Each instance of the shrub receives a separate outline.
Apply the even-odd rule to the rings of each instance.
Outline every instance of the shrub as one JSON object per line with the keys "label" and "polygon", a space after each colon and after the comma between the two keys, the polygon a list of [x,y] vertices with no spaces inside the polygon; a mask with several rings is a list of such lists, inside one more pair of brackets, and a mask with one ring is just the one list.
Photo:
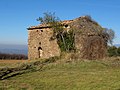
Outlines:
{"label": "shrub", "polygon": [[109,57],[114,56],[120,56],[120,47],[116,48],[118,47],[113,46],[109,46],[108,49],[108,56],[111,56]]}
{"label": "shrub", "polygon": [[27,59],[29,58],[25,55],[21,54],[10,54],[0,53],[0,59],[13,59],[20,60]]}

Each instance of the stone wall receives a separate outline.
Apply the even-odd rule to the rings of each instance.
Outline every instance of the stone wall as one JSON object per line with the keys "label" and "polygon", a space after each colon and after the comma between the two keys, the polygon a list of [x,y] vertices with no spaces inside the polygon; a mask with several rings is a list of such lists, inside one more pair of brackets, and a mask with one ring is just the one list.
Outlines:
{"label": "stone wall", "polygon": [[54,56],[58,56],[60,55],[60,51],[59,46],[58,46],[56,38],[55,40],[50,40],[51,36],[53,35],[53,31],[49,28],[35,29],[35,28],[31,30],[28,30],[28,58],[31,59],[46,58],[52,57]]}
{"label": "stone wall", "polygon": [[103,28],[97,23],[86,17],[82,17],[75,19],[73,23],[73,26],[76,28],[75,33],[75,46],[77,53],[77,54],[79,58],[92,59],[97,59],[104,58],[106,56],[107,48],[107,43],[104,39],[103,36],[102,38],[100,34],[103,30]]}
{"label": "stone wall", "polygon": [[91,59],[89,60],[96,59],[101,59],[105,57],[106,55],[107,49],[107,45],[103,38],[102,38],[99,36],[83,36],[85,35],[81,36],[76,34],[75,37],[75,42],[76,52],[78,56],[78,58]]}

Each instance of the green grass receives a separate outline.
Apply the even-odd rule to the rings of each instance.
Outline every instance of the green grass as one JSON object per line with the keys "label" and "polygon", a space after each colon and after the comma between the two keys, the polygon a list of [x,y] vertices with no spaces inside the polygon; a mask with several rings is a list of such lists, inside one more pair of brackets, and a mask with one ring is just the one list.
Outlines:
{"label": "green grass", "polygon": [[1,80],[0,83],[0,90],[120,90],[120,59],[116,59],[112,60],[90,61],[86,60],[82,61],[68,61],[70,62],[63,61],[59,61],[45,65],[42,69],[42,70],[34,72],[31,72],[13,77],[6,80]]}

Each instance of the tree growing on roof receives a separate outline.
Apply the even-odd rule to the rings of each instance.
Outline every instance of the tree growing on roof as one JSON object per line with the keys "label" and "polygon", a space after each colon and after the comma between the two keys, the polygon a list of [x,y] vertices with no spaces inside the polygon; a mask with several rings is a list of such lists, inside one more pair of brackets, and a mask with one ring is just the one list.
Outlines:
{"label": "tree growing on roof", "polygon": [[40,17],[36,20],[40,22],[40,24],[44,24],[49,25],[52,27],[53,31],[53,37],[52,35],[51,40],[54,39],[56,39],[57,38],[59,46],[60,46],[61,51],[68,51],[73,48],[73,44],[72,46],[73,43],[71,43],[71,40],[73,40],[71,36],[72,32],[71,31],[68,35],[68,33],[64,31],[63,25],[61,23],[61,19],[60,21],[59,17],[56,16],[55,13],[47,12],[45,12],[43,17]]}

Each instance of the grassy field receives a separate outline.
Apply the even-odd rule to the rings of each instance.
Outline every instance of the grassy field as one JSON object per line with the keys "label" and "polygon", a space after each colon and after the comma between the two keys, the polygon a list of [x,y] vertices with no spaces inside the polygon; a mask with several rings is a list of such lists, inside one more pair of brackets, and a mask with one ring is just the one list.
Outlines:
{"label": "grassy field", "polygon": [[[71,61],[67,60],[59,60],[55,62],[44,65],[42,69],[38,71],[26,73],[24,74],[15,76],[5,80],[0,80],[0,90],[120,90],[120,59],[119,57],[117,58],[108,58],[104,60],[96,60],[92,61],[84,60],[77,60]],[[1,62],[0,64],[1,66]]]}

